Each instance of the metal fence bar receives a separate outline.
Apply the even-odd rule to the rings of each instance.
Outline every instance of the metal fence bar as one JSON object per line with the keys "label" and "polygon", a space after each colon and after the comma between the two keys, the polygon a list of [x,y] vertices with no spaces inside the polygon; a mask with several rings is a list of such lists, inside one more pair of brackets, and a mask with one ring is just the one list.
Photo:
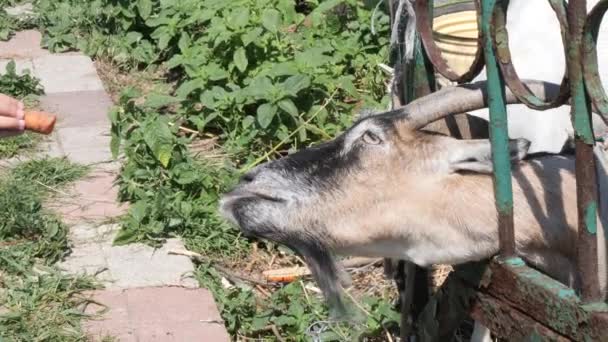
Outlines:
{"label": "metal fence bar", "polygon": [[[490,113],[490,135],[492,151],[492,160],[494,168],[494,184],[496,207],[498,212],[499,242],[502,257],[510,257],[515,255],[515,246],[513,212],[513,200],[509,146],[508,126],[506,106],[504,81],[498,67],[492,41],[490,24],[496,0],[483,0],[482,5],[482,15],[481,26],[485,61],[488,84],[488,98]],[[506,6],[507,2],[501,1],[497,6]]]}
{"label": "metal fence bar", "polygon": [[598,185],[593,148],[595,141],[591,124],[591,114],[589,100],[583,79],[581,50],[584,26],[587,15],[586,6],[586,0],[570,0],[568,5],[569,41],[567,61],[571,90],[572,101],[571,112],[573,124],[575,131],[576,174],[578,209],[577,267],[581,278],[581,296],[584,302],[592,302],[601,300],[601,293],[599,288],[597,250],[597,189]]}

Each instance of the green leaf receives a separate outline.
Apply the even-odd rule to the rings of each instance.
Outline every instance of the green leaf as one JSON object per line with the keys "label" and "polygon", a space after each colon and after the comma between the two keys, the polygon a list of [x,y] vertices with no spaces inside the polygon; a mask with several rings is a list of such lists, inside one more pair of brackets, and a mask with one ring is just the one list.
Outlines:
{"label": "green leaf", "polygon": [[125,245],[135,241],[138,239],[138,232],[137,230],[130,228],[132,229],[123,229],[118,232],[114,239],[113,244],[116,245]]}
{"label": "green leaf", "polygon": [[352,96],[357,97],[359,96],[358,92],[352,81],[350,77],[341,77],[339,80],[339,84],[342,89],[343,89],[347,92]]}
{"label": "green leaf", "polygon": [[248,64],[248,60],[245,51],[246,50],[242,47],[241,47],[235,51],[233,58],[235,64],[238,69],[243,73],[246,69]]}
{"label": "green leaf", "polygon": [[233,10],[229,18],[229,22],[232,27],[239,28],[241,28],[245,26],[249,23],[249,19],[250,13],[248,8],[242,7],[241,8],[237,8]]}
{"label": "green leaf", "polygon": [[252,82],[247,89],[249,95],[256,99],[268,99],[269,95],[275,88],[275,87],[270,79],[266,77],[256,77]]}
{"label": "green leaf", "polygon": [[146,210],[148,203],[144,201],[138,201],[132,205],[130,209],[130,213],[135,222],[140,223],[145,219],[146,215]]}
{"label": "green leaf", "polygon": [[5,70],[7,75],[16,75],[16,65],[15,61],[11,59],[6,66]]}
{"label": "green leaf", "polygon": [[245,47],[249,45],[249,44],[257,39],[261,35],[263,31],[261,28],[258,27],[251,30],[247,30],[241,37],[242,42]]}
{"label": "green leaf", "polygon": [[115,160],[118,156],[121,142],[121,139],[119,135],[113,130],[111,136],[110,148],[111,150],[112,156]]}
{"label": "green leaf", "polygon": [[262,14],[262,25],[269,31],[273,33],[276,33],[279,29],[281,25],[281,13],[274,9],[266,9]]}
{"label": "green leaf", "polygon": [[184,99],[188,97],[193,91],[203,88],[203,84],[197,79],[193,79],[195,80],[189,80],[183,83],[179,86],[175,92],[178,97]]}
{"label": "green leaf", "polygon": [[264,316],[260,317],[253,317],[252,322],[252,326],[251,327],[253,331],[257,331],[263,329],[268,325],[269,321],[268,317]]}
{"label": "green leaf", "polygon": [[125,37],[125,40],[127,44],[131,45],[139,42],[143,37],[143,35],[139,32],[134,31],[130,31]]}
{"label": "green leaf", "polygon": [[152,1],[150,0],[138,0],[137,6],[139,11],[139,13],[142,18],[142,19],[146,20],[150,17],[152,10]]}
{"label": "green leaf", "polygon": [[311,82],[309,77],[305,75],[299,74],[290,77],[282,83],[282,87],[292,95],[296,95],[300,91],[310,86]]}
{"label": "green leaf", "polygon": [[253,124],[255,120],[253,116],[248,115],[243,119],[241,124],[242,124],[243,129],[247,129],[248,128]]}
{"label": "green leaf", "polygon": [[268,72],[268,76],[269,75],[273,77],[280,76],[290,76],[298,74],[298,70],[297,67],[294,62],[290,61],[290,62],[277,63],[273,63],[273,64],[271,68]]}
{"label": "green leaf", "polygon": [[293,326],[297,324],[297,320],[293,317],[287,316],[281,316],[277,317],[273,320],[276,325],[279,326]]}
{"label": "green leaf", "polygon": [[148,96],[145,101],[143,105],[146,107],[155,109],[163,107],[172,104],[177,103],[181,101],[179,98],[171,96],[160,94],[156,94],[156,93]]}
{"label": "green leaf", "polygon": [[157,118],[143,128],[144,133],[143,136],[144,140],[152,152],[155,158],[161,163],[163,167],[167,167],[170,161],[173,150],[174,136],[169,128],[167,120],[164,118]]}
{"label": "green leaf", "polygon": [[178,46],[180,50],[183,54],[184,51],[186,51],[191,47],[192,43],[190,36],[187,32],[183,32],[180,37],[180,38],[178,42]]}
{"label": "green leaf", "polygon": [[169,33],[165,33],[161,35],[160,36],[158,42],[158,48],[161,50],[163,50],[167,48],[171,39],[173,38]]}
{"label": "green leaf", "polygon": [[47,233],[45,238],[49,239],[55,237],[59,232],[59,228],[60,228],[58,223],[50,223],[48,227],[47,225]]}
{"label": "green leaf", "polygon": [[278,106],[286,112],[294,117],[298,115],[298,110],[297,108],[291,99],[284,99],[280,101],[279,100]]}
{"label": "green leaf", "polygon": [[258,122],[262,128],[266,128],[269,126],[277,112],[277,107],[274,105],[269,103],[265,103],[258,107],[257,112],[257,120]]}

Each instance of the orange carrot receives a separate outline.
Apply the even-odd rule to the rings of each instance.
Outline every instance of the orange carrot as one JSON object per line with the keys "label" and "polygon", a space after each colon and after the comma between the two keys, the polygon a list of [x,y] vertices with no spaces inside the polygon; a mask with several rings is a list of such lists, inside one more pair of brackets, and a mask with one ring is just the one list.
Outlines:
{"label": "orange carrot", "polygon": [[55,115],[43,112],[31,111],[26,111],[25,114],[25,129],[35,132],[43,134],[49,134],[53,131],[56,120],[56,116]]}
{"label": "orange carrot", "polygon": [[303,276],[311,274],[307,267],[302,267],[296,266],[294,267],[284,268],[276,270],[269,270],[262,272],[267,281],[272,282],[276,282],[287,283],[292,282]]}

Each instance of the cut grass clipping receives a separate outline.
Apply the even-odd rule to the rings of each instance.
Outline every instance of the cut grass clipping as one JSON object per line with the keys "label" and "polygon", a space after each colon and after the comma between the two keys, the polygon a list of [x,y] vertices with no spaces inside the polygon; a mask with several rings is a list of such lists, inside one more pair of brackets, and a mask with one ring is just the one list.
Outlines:
{"label": "cut grass clipping", "polygon": [[52,265],[65,255],[68,249],[67,238],[67,228],[56,215],[43,209],[42,202],[52,195],[50,189],[59,188],[85,175],[87,171],[86,167],[73,164],[62,158],[53,158],[23,162],[11,169],[0,169],[0,241],[0,341],[71,341],[82,340],[84,336],[78,326],[83,314],[78,307],[88,301],[81,295],[83,291],[96,288],[91,278],[69,276],[62,273]]}

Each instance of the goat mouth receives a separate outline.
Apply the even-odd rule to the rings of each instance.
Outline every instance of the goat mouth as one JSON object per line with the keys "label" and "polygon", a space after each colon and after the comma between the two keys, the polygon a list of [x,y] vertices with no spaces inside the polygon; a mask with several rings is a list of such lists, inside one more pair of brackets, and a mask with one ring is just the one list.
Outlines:
{"label": "goat mouth", "polygon": [[264,201],[268,202],[281,203],[285,201],[283,199],[259,192],[241,189],[236,189],[223,195],[220,200],[219,209],[222,216],[240,227],[242,222],[235,216],[238,216],[234,209],[240,205],[238,203]]}
{"label": "goat mouth", "polygon": [[281,198],[260,192],[256,191],[240,189],[236,189],[222,196],[222,202],[225,203],[234,202],[243,199],[259,199],[272,202],[283,202],[285,201]]}

